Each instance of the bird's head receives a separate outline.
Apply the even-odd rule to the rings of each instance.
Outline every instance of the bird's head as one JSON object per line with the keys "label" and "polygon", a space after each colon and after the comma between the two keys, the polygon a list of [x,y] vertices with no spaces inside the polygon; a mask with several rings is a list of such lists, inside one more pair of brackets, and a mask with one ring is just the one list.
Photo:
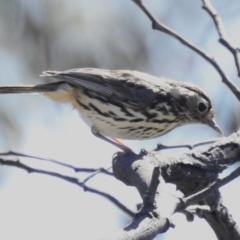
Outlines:
{"label": "bird's head", "polygon": [[222,131],[221,130],[216,123],[215,118],[215,111],[212,104],[211,100],[205,95],[203,91],[198,88],[198,87],[187,84],[179,83],[178,87],[173,88],[172,93],[177,99],[178,97],[178,108],[183,110],[180,112],[185,115],[186,119],[186,123],[199,123],[206,124],[217,132],[222,135]]}

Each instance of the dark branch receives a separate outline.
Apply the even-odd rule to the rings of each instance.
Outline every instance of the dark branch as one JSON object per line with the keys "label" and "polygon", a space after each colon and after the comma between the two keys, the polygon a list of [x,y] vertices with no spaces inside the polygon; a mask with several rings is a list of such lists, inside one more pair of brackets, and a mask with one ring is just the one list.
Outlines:
{"label": "dark branch", "polygon": [[147,191],[143,200],[143,209],[142,207],[141,212],[148,211],[154,211],[154,210],[156,207],[156,203],[155,201],[157,189],[159,182],[160,173],[160,169],[159,167],[155,167],[153,170],[152,179],[148,190]]}
{"label": "dark branch", "polygon": [[79,168],[69,164],[61,162],[57,160],[35,156],[30,155],[17,152],[11,151],[7,152],[0,153],[0,157],[6,157],[4,156],[13,157],[13,156],[19,158],[19,157],[24,158],[31,158],[37,160],[53,163],[61,166],[69,168],[75,171],[76,172],[82,172],[95,173],[96,176],[96,172],[99,173],[103,173],[110,176],[114,176],[113,175],[109,170],[111,167],[107,169],[101,168],[97,169],[93,168]]}
{"label": "dark branch", "polygon": [[94,193],[101,196],[106,198],[107,199],[115,205],[124,212],[131,217],[134,217],[135,215],[135,213],[133,212],[117,200],[116,198],[109,194],[98,190],[87,186],[85,184],[84,186],[84,190],[89,192]]}
{"label": "dark branch", "polygon": [[[229,137],[223,138],[211,145],[206,151],[183,153],[176,155],[154,155],[154,153],[138,154],[119,154],[113,160],[113,168],[114,176],[125,183],[136,187],[145,202],[145,206],[127,227],[117,233],[120,236],[127,236],[131,239],[151,239],[167,230],[171,225],[169,218],[177,211],[184,210],[187,206],[199,201],[208,199],[216,189],[240,175],[240,168],[233,172],[223,179],[217,180],[218,173],[240,159],[240,133],[238,132]],[[79,182],[78,178],[71,176],[66,176],[59,173],[33,168],[19,161],[14,161],[6,159],[0,158],[0,164],[17,167],[25,170],[31,173],[38,173],[45,174],[59,178],[82,187],[86,191],[98,194],[106,198],[130,216],[135,214],[132,212],[111,195],[84,185],[85,181]],[[165,180],[175,183],[180,190],[182,190],[186,197],[182,201],[167,190]],[[218,212],[218,207],[213,210],[210,210],[207,217],[215,220],[217,227],[219,221],[223,216],[220,214],[224,214],[225,220],[231,218],[226,209]],[[229,221],[229,226],[234,229],[234,233],[238,236],[237,228],[234,221]],[[164,180],[159,181],[160,169]],[[182,183],[186,180],[187,184]]]}
{"label": "dark branch", "polygon": [[230,182],[236,178],[240,176],[240,167],[238,167],[238,168],[223,178],[218,179],[205,188],[198,192],[183,199],[183,200],[185,203],[185,207],[187,207],[193,204],[198,202],[203,199],[208,197],[209,196],[216,190]]}
{"label": "dark branch", "polygon": [[184,38],[171,29],[166,26],[159,21],[151,12],[142,2],[142,0],[132,0],[147,16],[151,21],[152,23],[152,28],[159,31],[163,32],[173,37],[178,40],[184,45],[193,50],[193,51],[197,53],[201,56],[215,68],[221,77],[223,82],[225,83],[237,98],[240,102],[240,90],[224,72],[217,62],[216,63],[215,59],[199,48],[195,46],[195,45],[188,41]]}
{"label": "dark branch", "polygon": [[91,173],[93,174],[91,174],[87,177],[85,179],[82,183],[82,184],[86,184],[89,180],[98,174],[104,172],[102,173],[107,173],[109,175],[113,176],[113,174],[109,172],[107,172],[109,171],[103,168],[100,168],[95,171]]}
{"label": "dark branch", "polygon": [[107,199],[115,205],[120,209],[131,217],[133,217],[134,213],[126,207],[115,198],[109,194],[102,191],[97,190],[93,188],[89,187],[84,184],[83,185],[84,181],[83,182],[79,182],[78,178],[70,176],[67,176],[60,173],[49,171],[38,169],[36,169],[25,164],[20,162],[19,160],[15,161],[7,159],[7,160],[0,157],[0,164],[2,165],[11,166],[26,170],[29,173],[36,173],[43,174],[55,177],[71,183],[76,185],[82,188],[86,191],[99,195]]}
{"label": "dark branch", "polygon": [[219,15],[211,3],[211,1],[209,0],[202,0],[203,3],[202,8],[207,11],[213,20],[216,27],[217,31],[219,35],[219,42],[224,46],[232,53],[234,57],[235,63],[237,70],[239,78],[240,76],[240,52],[239,48],[233,46],[233,45],[228,38],[222,21]]}
{"label": "dark branch", "polygon": [[196,147],[198,147],[204,145],[213,143],[221,139],[222,138],[215,138],[213,139],[206,140],[199,142],[198,142],[191,144],[180,144],[170,145],[158,144],[156,148],[156,149],[153,150],[155,151],[159,151],[167,149],[180,148],[187,148],[191,150]]}
{"label": "dark branch", "polygon": [[[213,230],[218,234],[222,233],[229,238],[233,232],[237,237],[232,239],[239,239],[240,235],[237,225],[232,219],[226,208],[218,202],[212,207],[214,202],[215,192],[218,192],[218,188],[237,177],[240,173],[240,169],[233,172],[223,179],[218,179],[218,174],[236,162],[240,160],[240,131],[226,138],[222,138],[203,151],[191,151],[187,153],[180,153],[169,155],[149,153],[145,155],[117,155],[113,161],[113,172],[116,178],[128,185],[136,187],[143,200],[148,189],[151,188],[153,171],[157,165],[161,170],[161,174],[164,180],[159,182],[154,200],[156,207],[139,213],[128,226],[110,237],[105,239],[132,239],[153,239],[157,235],[167,230],[171,225],[169,219],[176,211],[180,212],[184,211],[186,207],[194,203],[203,203],[207,205],[209,209],[208,215],[204,216],[207,220],[211,219],[214,224]],[[165,186],[165,181],[168,182],[176,184],[177,188],[183,192],[185,197],[181,200],[173,194],[169,193]],[[229,223],[226,227],[222,226],[225,222]],[[193,215],[189,218],[192,219]]]}

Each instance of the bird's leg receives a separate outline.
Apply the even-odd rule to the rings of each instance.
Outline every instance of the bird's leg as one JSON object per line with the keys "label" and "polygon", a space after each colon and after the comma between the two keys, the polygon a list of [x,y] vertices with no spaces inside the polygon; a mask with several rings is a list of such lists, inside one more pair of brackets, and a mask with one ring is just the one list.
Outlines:
{"label": "bird's leg", "polygon": [[91,130],[94,136],[95,136],[115,146],[119,148],[125,152],[132,152],[132,150],[128,147],[118,140],[114,138],[112,138],[112,140],[104,136],[100,133],[93,127],[92,126]]}

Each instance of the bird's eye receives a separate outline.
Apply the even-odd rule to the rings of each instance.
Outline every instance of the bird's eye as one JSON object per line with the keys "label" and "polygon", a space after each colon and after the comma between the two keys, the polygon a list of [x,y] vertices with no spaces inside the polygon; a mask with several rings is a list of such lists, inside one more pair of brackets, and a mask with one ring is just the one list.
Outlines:
{"label": "bird's eye", "polygon": [[207,109],[207,105],[203,102],[199,102],[197,108],[198,106],[198,110],[200,113],[204,113]]}

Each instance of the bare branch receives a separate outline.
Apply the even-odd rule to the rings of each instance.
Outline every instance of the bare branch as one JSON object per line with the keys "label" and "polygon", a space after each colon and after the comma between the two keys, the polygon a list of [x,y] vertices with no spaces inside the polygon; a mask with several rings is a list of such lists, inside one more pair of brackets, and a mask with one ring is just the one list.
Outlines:
{"label": "bare branch", "polygon": [[155,197],[156,195],[157,189],[159,182],[160,173],[160,169],[159,167],[155,167],[153,170],[152,179],[149,188],[146,193],[143,202],[143,206],[140,212],[150,211],[154,211],[154,210],[156,207]]}
{"label": "bare branch", "polygon": [[236,178],[240,176],[240,167],[237,168],[237,169],[233,171],[229,174],[223,178],[218,179],[205,188],[198,192],[183,199],[183,200],[185,203],[185,207],[189,206],[207,197],[212,194],[212,192],[216,190],[230,182]]}
{"label": "bare branch", "polygon": [[67,176],[57,172],[48,171],[34,168],[20,162],[19,160],[15,161],[7,159],[7,160],[0,157],[0,164],[2,165],[11,166],[26,170],[29,173],[36,173],[43,174],[55,177],[74,184],[84,189],[84,191],[88,191],[92,193],[94,193],[103,197],[107,199],[124,212],[131,217],[133,217],[134,213],[121,203],[115,198],[109,194],[102,191],[97,190],[93,188],[86,186],[83,182],[79,182],[78,178],[70,176]]}
{"label": "bare branch", "polygon": [[[84,181],[82,181],[82,184],[86,184],[89,180],[98,174],[102,172],[105,173],[110,173],[107,171],[111,168],[110,166],[107,170],[103,168],[100,168],[95,171],[87,177],[86,177]],[[113,174],[110,175],[113,176]]]}
{"label": "bare branch", "polygon": [[180,144],[170,145],[158,144],[156,148],[156,149],[153,150],[155,151],[159,151],[168,149],[179,148],[187,148],[191,150],[192,149],[196,147],[198,147],[204,145],[213,143],[221,139],[222,138],[215,138],[207,140],[206,140],[199,142],[198,142],[191,144]]}
{"label": "bare branch", "polygon": [[34,156],[17,152],[13,151],[8,151],[10,152],[6,152],[0,153],[0,157],[8,156],[9,157],[15,156],[16,157],[31,158],[37,160],[39,160],[52,163],[65,167],[69,168],[75,171],[76,172],[90,172],[95,174],[95,175],[99,173],[103,173],[110,176],[112,176],[114,175],[110,172],[109,171],[111,167],[107,168],[109,169],[100,168],[96,169],[97,168],[79,168],[69,164],[65,163],[59,161],[54,159],[44,158],[36,156]]}
{"label": "bare branch", "polygon": [[[169,218],[177,211],[184,210],[187,206],[206,198],[216,189],[224,184],[237,177],[240,173],[240,168],[223,179],[217,180],[217,174],[232,164],[236,158],[240,158],[240,131],[228,137],[223,138],[204,151],[199,152],[184,153],[172,156],[166,155],[155,155],[152,153],[138,154],[118,154],[113,161],[113,170],[115,177],[129,185],[135,186],[138,190],[143,199],[147,196],[147,207],[151,202],[153,207],[145,208],[137,214],[131,223],[125,228],[117,232],[118,236],[130,237],[130,239],[152,239],[157,235],[167,230],[171,225]],[[130,216],[134,216],[134,214],[116,199],[112,196],[103,192],[89,187],[80,182],[78,178],[71,176],[66,176],[56,172],[47,171],[33,168],[21,162],[0,158],[0,164],[19,167],[31,173],[33,172],[50,175],[64,180],[82,187],[86,191],[90,191],[106,198]],[[171,193],[166,187],[165,180],[158,182],[160,167],[164,179],[177,185],[180,190],[183,190],[186,196],[183,201]],[[216,220],[216,226],[218,226],[218,219],[221,219],[221,211],[216,215],[214,213],[219,210],[214,210],[215,212],[209,211],[208,215]],[[237,227],[233,226],[234,220],[229,223],[230,227],[234,228],[237,237]],[[188,184],[185,185],[181,182],[183,178]],[[229,219],[230,214],[225,214],[225,219]],[[104,238],[107,239],[117,239],[115,234],[113,238]],[[192,190],[193,188],[195,193],[189,194]],[[187,174],[183,173],[187,170]]]}
{"label": "bare branch", "polygon": [[211,3],[211,1],[209,0],[202,0],[203,3],[202,8],[207,11],[213,20],[219,35],[219,42],[224,46],[232,53],[234,57],[235,63],[237,70],[239,78],[240,76],[240,49],[236,47],[233,46],[233,45],[228,38],[222,21],[219,15]]}
{"label": "bare branch", "polygon": [[129,216],[132,217],[136,216],[135,215],[135,213],[133,212],[117,200],[116,198],[109,194],[102,191],[100,191],[96,189],[89,187],[85,185],[84,186],[84,190],[89,192],[94,193],[106,198],[107,199],[115,205],[121,210]]}
{"label": "bare branch", "polygon": [[215,59],[199,48],[195,46],[195,45],[188,41],[184,38],[168,27],[166,26],[157,19],[152,13],[142,2],[142,0],[132,0],[147,16],[151,21],[152,23],[152,28],[159,31],[163,32],[173,37],[178,40],[184,45],[191,49],[195,52],[199,54],[201,56],[215,68],[221,77],[223,82],[225,83],[237,98],[240,102],[240,90],[224,72],[217,62],[216,63]]}
{"label": "bare branch", "polygon": [[[232,219],[226,208],[222,206],[218,209],[219,204],[212,210],[212,202],[207,203],[208,199],[214,195],[218,188],[239,175],[240,168],[236,173],[235,171],[225,178],[218,180],[218,173],[222,172],[226,168],[240,159],[240,131],[228,137],[221,139],[203,151],[193,151],[186,153],[180,153],[168,155],[150,153],[143,155],[130,154],[128,155],[117,155],[113,161],[113,170],[115,177],[127,185],[134,186],[138,189],[139,193],[144,201],[146,191],[149,189],[152,183],[152,173],[156,166],[160,167],[163,179],[167,182],[176,184],[177,188],[183,192],[186,197],[182,200],[172,194],[166,189],[164,181],[160,181],[157,188],[157,193],[154,199],[156,206],[153,211],[148,211],[138,214],[128,226],[109,237],[103,239],[152,239],[157,235],[167,230],[171,225],[169,218],[177,211],[183,211],[187,206],[200,201],[205,203],[210,208],[207,218],[214,222],[214,230],[216,234],[224,232],[224,236],[229,237],[224,239],[239,239],[240,233],[236,224]],[[235,238],[229,238],[233,232]],[[227,227],[222,225],[227,222]],[[194,217],[191,214],[190,220]]]}

